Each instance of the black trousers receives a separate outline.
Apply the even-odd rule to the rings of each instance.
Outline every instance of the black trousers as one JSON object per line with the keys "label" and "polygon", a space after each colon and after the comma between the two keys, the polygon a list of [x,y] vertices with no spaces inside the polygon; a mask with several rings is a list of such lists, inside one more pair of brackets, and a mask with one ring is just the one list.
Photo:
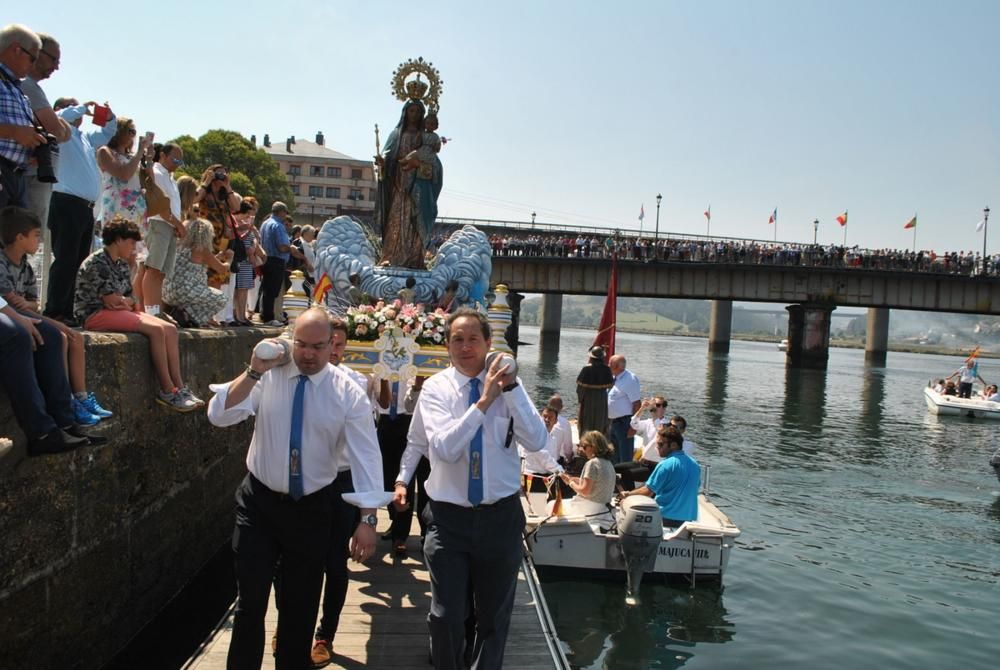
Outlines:
{"label": "black trousers", "polygon": [[286,273],[285,266],[285,261],[277,257],[269,256],[262,268],[262,277],[260,293],[260,313],[262,322],[266,323],[275,319],[274,310],[274,303],[281,292]]}
{"label": "black trousers", "polygon": [[52,250],[54,257],[49,273],[45,314],[49,316],[72,317],[76,277],[80,266],[89,254],[94,230],[93,203],[78,197],[53,191],[50,203],[48,225],[51,232]]}
{"label": "black trousers", "polygon": [[518,495],[512,495],[494,504],[470,508],[431,500],[427,508],[428,526],[424,549],[431,580],[432,600],[428,621],[430,629],[434,666],[437,670],[462,670],[465,641],[465,623],[470,611],[469,587],[471,583],[477,619],[476,637],[473,653],[473,666],[479,670],[499,670],[502,666],[522,553],[521,538],[525,521]]}
{"label": "black trousers", "polygon": [[281,670],[305,670],[310,667],[311,632],[318,612],[325,560],[329,546],[329,535],[315,530],[330,527],[334,508],[334,490],[332,484],[296,501],[286,495],[271,490],[249,473],[236,491],[236,524],[233,537],[238,594],[226,670],[260,670],[265,645],[264,619],[273,576],[278,569],[281,587],[276,593],[279,611],[276,669]]}
{"label": "black trousers", "polygon": [[22,207],[26,207],[27,184],[23,171],[14,168],[12,164],[4,158],[0,156],[0,207],[11,205]]}
{"label": "black trousers", "polygon": [[[407,414],[399,414],[393,419],[387,414],[379,415],[377,427],[377,435],[382,457],[384,489],[392,492],[400,466],[401,458],[406,445],[411,416]],[[411,504],[406,511],[397,511],[391,502],[387,508],[391,522],[391,537],[394,542],[404,540],[408,537],[412,520],[412,499],[413,487],[412,482],[407,491],[408,500]]]}
{"label": "black trousers", "polygon": [[636,486],[636,482],[645,482],[651,474],[657,463],[644,460],[614,464],[614,471],[622,476],[622,487],[626,490],[633,490]]}
{"label": "black trousers", "polygon": [[353,482],[350,470],[339,472],[333,484],[334,490],[334,509],[331,527],[331,541],[325,564],[325,584],[323,592],[322,617],[314,638],[331,641],[337,632],[340,615],[346,600],[349,579],[348,564],[350,539],[360,521],[360,508],[342,501],[341,494],[354,492]]}
{"label": "black trousers", "polygon": [[29,440],[39,438],[56,429],[68,427],[75,423],[70,401],[71,392],[67,377],[62,348],[62,335],[57,328],[44,321],[34,325],[43,338],[44,344],[32,350],[33,342],[29,333],[4,313],[0,314],[0,383],[7,393],[15,418]]}

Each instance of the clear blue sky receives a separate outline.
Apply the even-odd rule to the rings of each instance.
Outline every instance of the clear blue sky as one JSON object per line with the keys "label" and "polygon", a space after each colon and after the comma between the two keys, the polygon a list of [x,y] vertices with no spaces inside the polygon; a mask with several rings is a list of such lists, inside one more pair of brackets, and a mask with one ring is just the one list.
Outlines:
{"label": "clear blue sky", "polygon": [[110,101],[115,110],[165,138],[223,127],[280,141],[290,135],[309,138],[322,129],[331,147],[361,159],[373,155],[375,122],[387,133],[398,119],[400,104],[390,94],[391,73],[401,61],[422,55],[440,69],[444,80],[440,134],[453,139],[442,151],[445,179],[440,215],[528,220],[533,210],[541,221],[638,229],[639,206],[645,205],[645,230],[656,225],[656,194],[661,192],[660,232],[705,234],[705,207],[712,205],[711,234],[772,239],[768,216],[777,207],[779,240],[811,241],[816,217],[821,243],[844,239],[834,217],[849,209],[848,244],[909,248],[913,237],[902,225],[918,213],[917,246],[942,250],[982,250],[983,237],[974,231],[984,206],[995,205],[990,250],[1000,250],[1000,79],[997,75],[1000,3],[991,0],[930,3],[922,0],[695,2],[504,1],[499,3],[286,1],[131,3],[114,7],[61,0],[55,3],[10,3],[4,18],[54,35],[62,43],[62,69],[43,85],[51,99],[63,95]]}

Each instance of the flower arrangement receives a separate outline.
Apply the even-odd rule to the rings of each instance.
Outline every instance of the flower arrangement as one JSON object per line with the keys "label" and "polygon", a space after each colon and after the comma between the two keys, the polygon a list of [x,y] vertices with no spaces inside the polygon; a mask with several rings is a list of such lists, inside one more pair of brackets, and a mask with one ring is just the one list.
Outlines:
{"label": "flower arrangement", "polygon": [[389,303],[380,300],[374,305],[363,305],[350,308],[347,312],[346,317],[349,339],[359,341],[375,341],[387,331],[396,331],[395,336],[412,338],[419,345],[444,345],[448,314],[440,308],[433,311],[427,311],[422,304],[403,304],[399,299]]}

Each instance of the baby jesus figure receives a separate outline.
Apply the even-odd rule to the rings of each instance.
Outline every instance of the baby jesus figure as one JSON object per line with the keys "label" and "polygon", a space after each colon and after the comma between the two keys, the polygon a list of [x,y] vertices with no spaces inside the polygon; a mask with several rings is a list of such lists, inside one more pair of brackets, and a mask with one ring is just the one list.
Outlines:
{"label": "baby jesus figure", "polygon": [[403,170],[417,169],[417,178],[431,180],[433,177],[436,154],[440,152],[442,145],[442,140],[436,132],[439,126],[437,114],[431,111],[424,119],[424,130],[421,135],[421,146],[417,149],[410,152],[401,160],[401,166]]}

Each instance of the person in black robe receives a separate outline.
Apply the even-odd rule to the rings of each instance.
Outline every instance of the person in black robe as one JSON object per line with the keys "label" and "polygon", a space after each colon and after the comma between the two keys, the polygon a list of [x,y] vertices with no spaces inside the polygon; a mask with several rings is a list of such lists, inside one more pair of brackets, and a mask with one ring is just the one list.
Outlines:
{"label": "person in black robe", "polygon": [[591,348],[588,364],[581,369],[577,379],[577,390],[579,406],[578,421],[578,430],[581,436],[587,431],[594,430],[606,434],[608,426],[608,405],[607,398],[608,390],[614,385],[614,379],[610,369],[604,360],[605,353],[603,347],[597,346]]}

